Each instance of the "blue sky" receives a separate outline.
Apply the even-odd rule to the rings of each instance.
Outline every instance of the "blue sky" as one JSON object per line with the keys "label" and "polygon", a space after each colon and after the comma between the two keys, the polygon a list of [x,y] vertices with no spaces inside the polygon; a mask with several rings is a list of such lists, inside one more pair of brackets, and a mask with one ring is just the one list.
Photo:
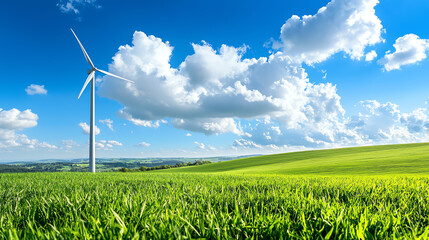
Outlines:
{"label": "blue sky", "polygon": [[134,1],[65,0],[6,2],[0,10],[0,22],[2,54],[0,71],[2,86],[0,93],[0,161],[30,160],[50,158],[74,158],[87,156],[88,137],[81,126],[89,122],[89,90],[78,101],[77,96],[85,80],[88,66],[69,28],[73,28],[97,67],[136,81],[136,85],[132,86],[101,74],[97,75],[96,120],[101,133],[97,135],[97,157],[127,157],[210,156],[284,152],[304,149],[379,144],[428,141],[429,120],[426,103],[429,96],[428,67],[429,31],[425,25],[428,21],[429,1],[417,0],[412,2],[359,0],[309,1]]}

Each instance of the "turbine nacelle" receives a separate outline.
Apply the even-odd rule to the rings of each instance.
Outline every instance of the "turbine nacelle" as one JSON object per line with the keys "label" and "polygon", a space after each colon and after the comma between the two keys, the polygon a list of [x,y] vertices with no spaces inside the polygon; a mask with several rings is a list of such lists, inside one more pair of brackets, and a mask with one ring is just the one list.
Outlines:
{"label": "turbine nacelle", "polygon": [[84,84],[84,85],[78,97],[78,100],[85,89],[89,82],[95,78],[94,76],[96,71],[100,72],[107,75],[129,82],[134,83],[133,81],[129,80],[119,76],[113,74],[103,70],[96,68],[80,41],[77,36],[72,29],[70,29],[78,42],[80,46],[85,58],[88,63],[92,68],[87,71],[88,77]]}
{"label": "turbine nacelle", "polygon": [[93,69],[88,69],[87,73],[88,75],[92,73],[94,71],[96,71],[96,68],[91,68]]}

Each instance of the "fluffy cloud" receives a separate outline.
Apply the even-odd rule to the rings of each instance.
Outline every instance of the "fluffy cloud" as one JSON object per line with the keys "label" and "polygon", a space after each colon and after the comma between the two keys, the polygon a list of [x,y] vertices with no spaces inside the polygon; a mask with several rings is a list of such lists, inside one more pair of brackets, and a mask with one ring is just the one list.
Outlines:
{"label": "fluffy cloud", "polygon": [[427,113],[427,109],[423,108],[419,108],[408,114],[402,114],[401,119],[401,123],[402,123],[406,126],[407,130],[411,133],[417,133],[426,132],[429,128],[429,119]]}
{"label": "fluffy cloud", "polygon": [[291,56],[294,60],[311,64],[321,62],[325,60],[330,56],[338,52],[343,51],[353,59],[360,59],[364,53],[365,47],[381,42],[382,25],[380,19],[376,16],[374,7],[378,4],[378,0],[333,0],[324,7],[320,8],[315,15],[305,15],[301,17],[294,15],[288,19],[281,29],[282,48],[285,54]]}
{"label": "fluffy cloud", "polygon": [[47,94],[47,90],[46,90],[44,85],[31,84],[31,85],[26,88],[25,90],[28,95],[33,95],[40,94],[45,95]]}
{"label": "fluffy cloud", "polygon": [[361,104],[364,110],[359,115],[352,118],[348,121],[347,126],[352,130],[356,132],[363,142],[371,144],[376,143],[399,143],[414,142],[427,141],[429,137],[427,129],[428,123],[428,119],[426,109],[420,108],[410,113],[401,113],[398,108],[398,105],[389,102],[382,104],[374,100],[369,101],[362,101]]}
{"label": "fluffy cloud", "polygon": [[[353,59],[360,59],[364,56],[368,62],[376,57],[375,50],[364,54],[366,47],[381,42],[382,24],[375,14],[374,8],[378,2],[373,0],[366,1],[360,0],[344,1],[334,0],[313,15],[301,17],[293,16],[283,25],[281,37],[284,52],[274,53],[267,57],[253,58],[243,58],[247,46],[235,47],[223,45],[217,50],[205,42],[192,45],[194,53],[186,57],[178,68],[170,67],[170,60],[173,48],[168,41],[136,31],[133,36],[132,45],[121,46],[109,66],[109,71],[135,81],[135,84],[115,80],[105,75],[98,90],[99,95],[121,102],[124,107],[118,111],[117,115],[130,121],[136,125],[148,127],[157,127],[169,119],[173,127],[209,135],[213,134],[232,133],[240,137],[231,147],[242,148],[268,149],[279,151],[288,148],[304,148],[331,147],[379,142],[384,143],[414,139],[410,129],[419,129],[421,117],[418,113],[401,114],[395,105],[391,103],[381,104],[374,101],[361,102],[363,109],[361,114],[350,118],[346,117],[335,85],[328,83],[311,83],[301,62],[309,64],[323,61],[333,54],[343,51]],[[212,148],[203,143],[195,142],[198,148],[205,150]],[[251,122],[242,127],[242,121]],[[423,133],[418,139],[424,139]]]}
{"label": "fluffy cloud", "polygon": [[125,118],[140,126],[156,127],[166,118],[170,118],[174,127],[191,131],[203,133],[207,135],[230,132],[239,135],[243,133],[236,118],[255,118],[269,116],[289,127],[297,126],[302,122],[307,121],[311,111],[314,115],[327,110],[327,114],[343,113],[342,107],[338,103],[339,99],[335,87],[329,84],[313,84],[309,82],[306,72],[299,64],[295,63],[288,57],[281,54],[273,54],[269,58],[249,59],[243,59],[242,55],[246,48],[242,47],[238,48],[222,45],[219,51],[214,50],[211,46],[204,42],[200,45],[193,45],[195,53],[187,57],[178,69],[171,68],[169,62],[172,49],[169,43],[153,36],[148,36],[142,32],[134,32],[133,46],[122,46],[114,57],[114,61],[109,67],[110,71],[134,80],[135,84],[118,81],[105,76],[99,90],[101,95],[121,102],[125,107],[118,112],[118,116]]}
{"label": "fluffy cloud", "polygon": [[4,110],[0,108],[0,129],[15,130],[22,130],[25,128],[29,128],[33,127],[37,125],[38,116],[37,115],[33,113],[28,109],[22,112],[17,109],[14,108],[10,110]]}
{"label": "fluffy cloud", "polygon": [[[90,134],[90,129],[89,125],[85,122],[82,122],[77,125],[81,127],[84,134]],[[94,131],[95,135],[98,135],[100,133],[100,129],[95,125],[94,126]]]}
{"label": "fluffy cloud", "polygon": [[[301,65],[302,60],[308,63],[321,62],[336,52],[344,51],[355,59],[362,57],[366,46],[375,44],[383,40],[380,36],[382,27],[380,20],[375,15],[374,7],[379,1],[366,1],[356,0],[349,2],[334,0],[325,7],[321,8],[315,16],[291,17],[282,28],[281,38],[284,44],[284,53],[279,52],[266,57],[248,59],[242,57],[248,46],[234,47],[223,45],[217,50],[204,41],[200,44],[192,44],[194,54],[187,56],[177,69],[171,67],[169,62],[173,48],[168,41],[136,31],[133,37],[132,45],[121,46],[109,66],[109,71],[134,80],[134,84],[114,80],[108,76],[104,76],[99,91],[101,95],[121,102],[125,107],[118,112],[119,117],[127,119],[139,126],[158,127],[161,121],[170,118],[173,126],[180,129],[203,133],[207,135],[231,132],[238,135],[244,134],[240,127],[238,118],[252,119],[269,117],[287,128],[296,128],[312,122],[319,122],[326,117],[330,121],[344,114],[334,85],[328,84],[313,84],[309,82],[306,71]],[[334,22],[338,27],[332,28]]]}
{"label": "fluffy cloud", "polygon": [[231,132],[236,134],[241,135],[241,131],[237,127],[236,121],[231,118],[197,118],[193,119],[188,119],[190,120],[182,119],[173,119],[172,124],[175,128],[184,129],[196,132],[201,132],[207,135],[223,133]]}
{"label": "fluffy cloud", "polygon": [[377,142],[387,140],[394,135],[395,128],[399,122],[401,115],[397,105],[389,102],[384,104],[382,104],[374,100],[367,100],[360,103],[364,110],[357,116],[352,117],[347,123],[347,127],[358,133],[359,136],[365,140],[365,142]]}
{"label": "fluffy cloud", "polygon": [[139,146],[144,147],[148,147],[152,144],[150,144],[146,142],[142,142],[138,144]]}
{"label": "fluffy cloud", "polygon": [[40,142],[36,139],[30,139],[24,134],[20,134],[16,131],[21,131],[27,128],[31,128],[37,125],[38,115],[33,113],[29,109],[22,111],[14,108],[10,110],[4,110],[0,108],[0,149],[4,149],[14,147],[21,147],[33,149],[37,147],[53,149],[58,148],[54,145],[52,145],[45,142]]}
{"label": "fluffy cloud", "polygon": [[99,120],[99,122],[105,124],[111,131],[115,131],[113,129],[113,120],[109,119],[105,119],[103,120]]}
{"label": "fluffy cloud", "polygon": [[96,0],[60,0],[60,1],[57,5],[62,13],[71,13],[78,14],[81,12],[78,10],[87,6],[93,6],[97,8],[98,8],[102,7],[96,3]]}
{"label": "fluffy cloud", "polygon": [[123,109],[117,112],[117,114],[118,116],[130,121],[134,124],[138,126],[149,127],[153,128],[157,128],[159,127],[161,123],[166,124],[167,124],[167,121],[165,120],[161,120],[151,121],[135,118],[129,113],[124,109]]}
{"label": "fluffy cloud", "polygon": [[371,51],[366,54],[365,55],[365,61],[370,62],[374,60],[377,56],[377,53],[373,50]]}
{"label": "fluffy cloud", "polygon": [[426,58],[427,57],[426,52],[429,48],[429,40],[425,39],[420,39],[418,35],[412,34],[407,34],[407,35],[397,38],[394,45],[395,51],[391,54],[389,50],[384,57],[384,58],[379,61],[380,64],[384,65],[384,69],[387,71],[398,69],[402,66],[416,63]]}
{"label": "fluffy cloud", "polygon": [[401,113],[397,105],[390,102],[384,103],[380,103],[374,100],[368,100],[360,102],[361,109],[358,115],[349,118],[343,117],[339,117],[331,118],[331,120],[313,121],[296,128],[286,128],[275,121],[268,120],[260,121],[254,126],[243,129],[251,134],[233,142],[233,148],[253,148],[262,149],[278,147],[284,149],[290,148],[292,146],[300,146],[308,148],[333,147],[372,144],[380,144],[403,143],[429,141],[429,117],[426,109],[420,108],[409,113]]}

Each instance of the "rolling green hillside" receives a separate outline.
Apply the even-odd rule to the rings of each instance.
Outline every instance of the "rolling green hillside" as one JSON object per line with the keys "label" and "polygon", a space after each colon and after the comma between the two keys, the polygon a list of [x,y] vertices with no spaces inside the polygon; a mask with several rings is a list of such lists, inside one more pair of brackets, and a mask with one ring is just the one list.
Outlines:
{"label": "rolling green hillside", "polygon": [[0,175],[0,240],[5,239],[429,239],[429,143],[392,145],[297,152],[248,158],[197,166],[145,172],[130,172],[70,173],[66,172],[44,173],[5,173]]}
{"label": "rolling green hillside", "polygon": [[408,144],[388,145],[334,149],[297,152],[262,156],[247,158],[215,163],[201,166],[189,167],[177,169],[165,170],[171,172],[194,172],[217,173],[225,172],[229,173],[248,174],[274,174],[297,175],[370,175],[393,174],[425,174],[429,173],[429,143],[418,143],[416,144]]}

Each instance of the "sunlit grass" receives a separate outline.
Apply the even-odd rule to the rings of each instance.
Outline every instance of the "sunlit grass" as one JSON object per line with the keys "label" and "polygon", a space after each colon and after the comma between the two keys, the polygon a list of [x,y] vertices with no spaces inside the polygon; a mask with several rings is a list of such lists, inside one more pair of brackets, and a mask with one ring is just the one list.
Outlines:
{"label": "sunlit grass", "polygon": [[92,238],[96,239],[117,238],[131,239],[144,237],[157,239],[202,238],[224,239],[229,238],[275,238],[320,239],[327,238],[356,239],[360,238],[371,239],[403,238],[414,239],[418,237],[428,239],[429,211],[429,177],[312,177],[271,175],[267,176],[247,176],[216,174],[118,173],[29,173],[25,174],[0,174],[1,199],[0,206],[0,237],[5,239],[14,238]]}
{"label": "sunlit grass", "polygon": [[42,173],[0,174],[0,239],[187,239],[195,238],[214,239],[429,239],[429,161],[428,144],[412,144],[300,152],[258,157],[198,166],[147,172],[125,173],[114,172],[106,173]]}
{"label": "sunlit grass", "polygon": [[390,145],[336,149],[298,152],[261,156],[250,158],[239,159],[226,162],[220,162],[207,165],[190,168],[171,169],[170,172],[194,172],[217,173],[224,172],[246,174],[274,174],[297,175],[382,175],[391,174],[395,175],[400,174],[425,174],[429,173],[429,143],[413,144]]}

